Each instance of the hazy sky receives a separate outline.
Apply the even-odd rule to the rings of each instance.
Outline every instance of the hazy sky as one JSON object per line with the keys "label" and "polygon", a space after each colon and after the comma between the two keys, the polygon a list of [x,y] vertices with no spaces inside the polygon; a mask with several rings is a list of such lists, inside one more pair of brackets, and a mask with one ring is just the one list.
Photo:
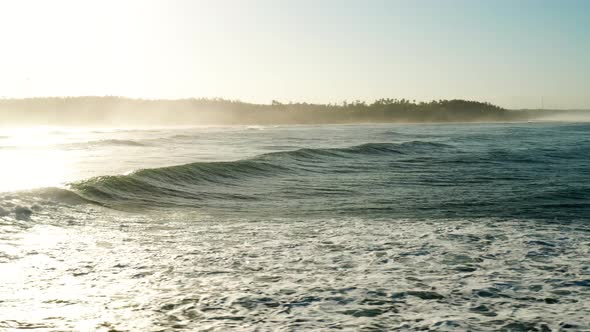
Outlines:
{"label": "hazy sky", "polygon": [[115,95],[150,98],[219,97],[267,103],[271,100],[321,102],[392,97],[422,100],[453,98],[485,100],[510,108],[539,107],[543,95],[545,107],[590,108],[590,0],[498,0],[364,1],[278,0],[193,1],[185,0],[92,1],[74,0],[0,0],[0,97],[38,96]]}

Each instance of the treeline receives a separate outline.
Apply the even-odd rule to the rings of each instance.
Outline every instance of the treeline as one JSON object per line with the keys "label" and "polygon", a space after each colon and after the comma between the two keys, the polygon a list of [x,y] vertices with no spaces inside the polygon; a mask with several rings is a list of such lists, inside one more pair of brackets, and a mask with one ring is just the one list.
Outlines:
{"label": "treeline", "polygon": [[404,99],[380,99],[370,103],[359,101],[334,104],[284,103],[274,101],[270,104],[255,104],[223,99],[148,100],[117,97],[53,97],[47,98],[13,99],[0,99],[0,124],[83,125],[188,125],[211,124],[306,124],[378,122],[473,122],[526,120],[529,116],[522,112],[507,110],[489,103],[461,100],[442,100],[427,102],[417,102]]}

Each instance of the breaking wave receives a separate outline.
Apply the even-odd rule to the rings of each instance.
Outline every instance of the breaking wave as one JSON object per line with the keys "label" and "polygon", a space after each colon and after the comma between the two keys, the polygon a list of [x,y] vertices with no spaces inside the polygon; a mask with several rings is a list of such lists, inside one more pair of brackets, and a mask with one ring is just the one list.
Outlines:
{"label": "breaking wave", "polygon": [[408,154],[450,147],[446,144],[413,141],[399,144],[387,143],[370,143],[346,148],[304,149],[263,154],[250,159],[222,162],[202,162],[159,168],[139,170],[127,175],[102,176],[70,184],[70,187],[84,199],[115,207],[123,203],[130,203],[134,205],[157,206],[195,206],[201,201],[212,198],[227,199],[253,199],[248,195],[234,193],[230,189],[241,185],[244,181],[254,178],[267,178],[287,174],[326,171],[322,164],[331,161],[335,158],[343,160],[354,160],[360,156],[368,157],[373,156]]}
{"label": "breaking wave", "polygon": [[198,162],[166,167],[141,169],[128,174],[95,177],[68,184],[66,189],[51,188],[39,189],[25,195],[68,204],[92,203],[117,210],[148,211],[183,208],[196,209],[203,213],[256,214],[292,214],[301,216],[306,214],[335,216],[371,215],[377,218],[394,216],[399,218],[420,217],[434,218],[467,217],[528,218],[570,220],[583,218],[590,213],[590,193],[584,172],[560,174],[562,183],[556,187],[554,177],[539,177],[539,169],[562,166],[561,152],[547,155],[545,149],[489,150],[470,152],[448,144],[426,141],[412,141],[401,143],[369,143],[341,148],[310,148],[266,153],[251,158],[232,161]]}

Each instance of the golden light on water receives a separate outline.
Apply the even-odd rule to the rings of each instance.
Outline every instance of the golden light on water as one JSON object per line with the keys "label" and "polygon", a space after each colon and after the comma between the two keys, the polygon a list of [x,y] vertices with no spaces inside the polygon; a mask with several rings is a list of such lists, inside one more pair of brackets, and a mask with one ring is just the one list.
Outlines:
{"label": "golden light on water", "polygon": [[68,173],[68,158],[66,154],[57,150],[39,151],[21,150],[2,154],[3,158],[0,168],[0,182],[2,187],[2,191],[9,191],[20,190],[43,187],[55,186],[64,182]]}
{"label": "golden light on water", "polygon": [[[117,263],[118,256],[103,252],[113,249],[108,246],[102,247],[102,243],[77,230],[47,225],[35,225],[25,233],[3,234],[11,239],[10,244],[0,242],[0,253],[13,258],[3,262],[0,277],[0,295],[3,300],[4,317],[0,317],[0,330],[6,326],[18,327],[20,322],[32,321],[26,328],[34,328],[46,331],[54,331],[53,324],[62,324],[72,331],[113,331],[106,322],[130,319],[133,307],[124,309],[119,316],[104,309],[126,298],[121,295],[135,285],[135,280],[105,284],[97,290],[84,276],[102,272]],[[79,248],[102,251],[103,254],[89,255],[87,251]],[[149,298],[133,297],[140,303],[149,302]],[[16,301],[20,302],[18,306],[13,306],[8,314],[6,308]],[[139,324],[137,317],[134,324]]]}
{"label": "golden light on water", "polygon": [[51,145],[60,143],[59,139],[46,130],[34,129],[11,130],[0,143],[0,192],[5,192],[43,187],[57,186],[65,182],[68,174],[72,173],[75,154],[71,151],[61,150]]}

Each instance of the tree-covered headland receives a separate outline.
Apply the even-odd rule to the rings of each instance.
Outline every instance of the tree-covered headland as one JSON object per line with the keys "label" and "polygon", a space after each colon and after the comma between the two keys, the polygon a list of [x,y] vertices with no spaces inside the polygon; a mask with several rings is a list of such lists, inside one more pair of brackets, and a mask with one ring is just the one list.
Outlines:
{"label": "tree-covered headland", "polygon": [[0,124],[82,125],[188,125],[219,124],[223,125],[244,124],[264,125],[269,124],[317,124],[340,123],[388,123],[459,122],[496,122],[525,120],[529,117],[523,112],[509,110],[484,102],[461,100],[441,100],[426,102],[417,102],[404,99],[380,99],[368,104],[362,101],[346,102],[335,104],[316,104],[273,101],[269,104],[256,104],[224,99],[206,99],[152,100],[117,97],[52,97],[46,98],[12,99],[0,99]]}

